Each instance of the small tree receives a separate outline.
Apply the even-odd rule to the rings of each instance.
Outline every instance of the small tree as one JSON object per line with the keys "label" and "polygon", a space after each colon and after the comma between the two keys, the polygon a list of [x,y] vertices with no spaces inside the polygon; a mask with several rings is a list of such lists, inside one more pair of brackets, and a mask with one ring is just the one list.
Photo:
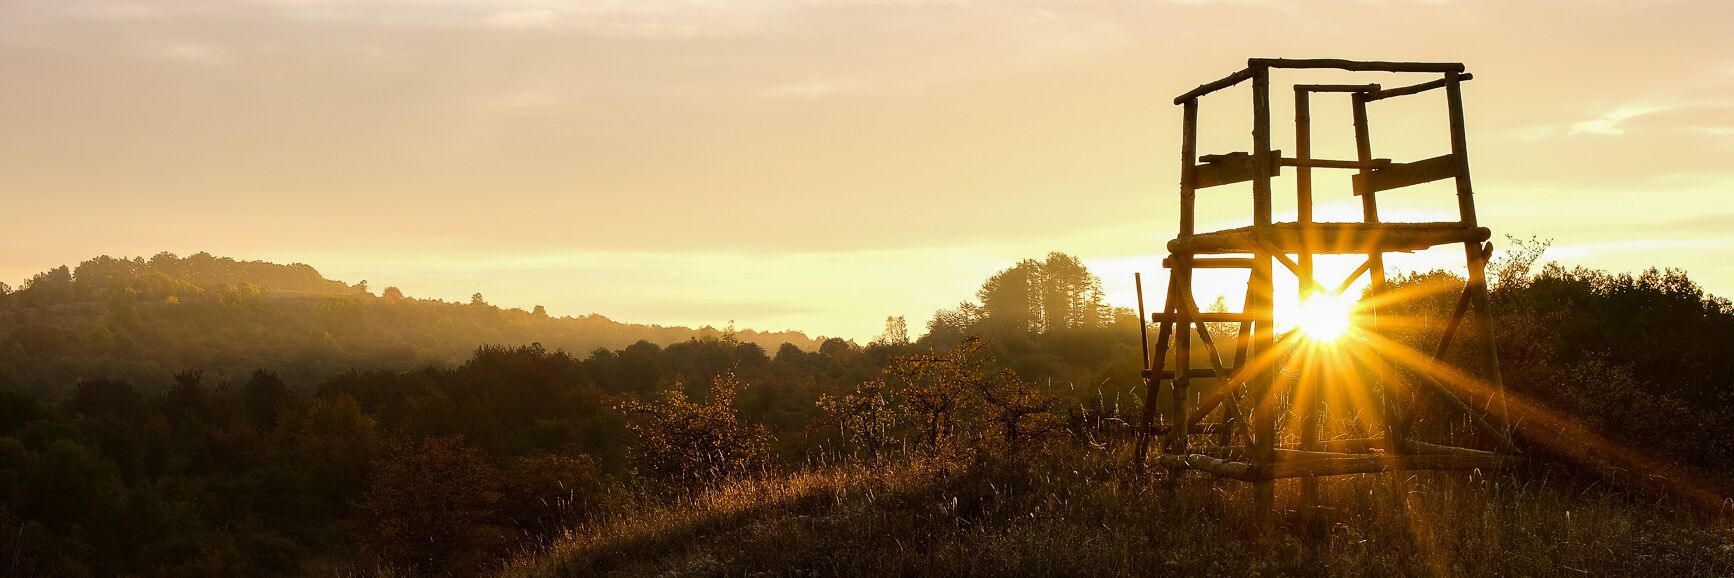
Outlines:
{"label": "small tree", "polygon": [[896,420],[886,393],[887,385],[881,378],[859,383],[851,392],[838,396],[823,393],[816,404],[825,414],[825,424],[837,426],[848,441],[866,450],[869,458],[877,458]]}
{"label": "small tree", "polygon": [[389,562],[431,572],[475,571],[505,543],[496,510],[501,496],[499,475],[480,452],[465,443],[461,437],[443,437],[399,445],[380,466],[362,505],[371,533],[367,543],[374,553]]}
{"label": "small tree", "polygon": [[884,331],[869,344],[883,347],[888,346],[894,347],[908,345],[910,341],[906,320],[904,316],[887,316]]}
{"label": "small tree", "polygon": [[1060,431],[1064,424],[1051,411],[1057,399],[1026,382],[1009,369],[988,369],[991,359],[985,340],[972,336],[965,339],[945,355],[914,355],[897,358],[886,371],[907,385],[901,392],[905,409],[922,429],[923,442],[930,447],[943,448],[960,441],[972,442],[979,449],[1015,454]]}
{"label": "small tree", "polygon": [[748,385],[729,372],[712,381],[713,399],[702,402],[690,401],[679,387],[663,390],[655,402],[626,401],[618,407],[622,412],[644,416],[649,419],[628,426],[641,440],[634,456],[642,473],[671,486],[692,489],[708,487],[770,465],[770,434],[763,425],[748,425],[740,420],[735,404],[738,393]]}

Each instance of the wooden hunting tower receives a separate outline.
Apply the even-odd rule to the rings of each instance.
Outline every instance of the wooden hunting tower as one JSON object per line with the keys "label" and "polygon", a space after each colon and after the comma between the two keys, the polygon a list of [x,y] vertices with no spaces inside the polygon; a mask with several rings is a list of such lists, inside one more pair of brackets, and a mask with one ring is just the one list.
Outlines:
{"label": "wooden hunting tower", "polygon": [[[1151,436],[1167,436],[1157,462],[1176,475],[1189,469],[1256,483],[1259,505],[1270,507],[1274,479],[1303,478],[1302,501],[1314,499],[1317,476],[1401,470],[1492,468],[1518,454],[1509,436],[1502,383],[1489,318],[1485,269],[1491,250],[1489,229],[1478,226],[1466,142],[1461,87],[1471,76],[1462,64],[1252,58],[1246,68],[1174,98],[1182,108],[1178,231],[1162,264],[1172,270],[1163,310],[1148,317],[1159,326],[1155,351],[1146,351],[1146,399],[1136,446],[1136,466],[1142,469]],[[1314,279],[1315,254],[1365,254],[1365,262],[1334,289],[1339,294],[1370,273],[1369,298],[1360,305],[1361,336],[1376,339],[1379,298],[1386,287],[1384,254],[1460,244],[1464,249],[1468,279],[1436,350],[1400,360],[1359,338],[1343,347],[1366,347],[1359,358],[1373,378],[1335,384],[1321,363],[1304,363],[1300,336],[1276,336],[1272,261],[1296,277],[1301,299],[1333,290]],[[1403,163],[1374,157],[1366,113],[1370,103],[1442,89],[1446,99],[1450,153]],[[1283,156],[1272,144],[1271,71],[1279,69],[1438,74],[1438,79],[1389,89],[1376,84],[1294,84],[1295,155]],[[1252,150],[1200,156],[1197,151],[1200,98],[1250,80],[1252,96]],[[1387,222],[1380,219],[1377,198],[1384,191],[1445,179],[1454,180],[1459,219],[1446,222]],[[1427,392],[1462,414],[1495,452],[1427,443],[1412,438],[1406,408],[1419,392]],[[1290,385],[1310,383],[1320,392],[1335,387],[1361,387],[1360,399],[1373,400],[1376,410],[1360,411],[1374,437],[1320,441],[1321,402],[1290,397]],[[1351,161],[1312,158],[1309,106],[1313,95],[1347,95],[1351,108],[1357,157]],[[1195,194],[1202,189],[1251,181],[1252,226],[1207,232],[1195,231]],[[1355,222],[1314,222],[1313,169],[1349,170],[1364,214]],[[1250,272],[1243,312],[1199,312],[1192,285],[1194,269],[1246,269]],[[1471,307],[1479,368],[1450,369],[1445,366],[1451,340]],[[1272,182],[1286,166],[1294,170],[1297,215],[1293,222],[1272,222]],[[1234,323],[1239,325],[1232,363],[1225,363],[1206,323]],[[1194,368],[1193,333],[1204,348],[1209,368]],[[1169,381],[1172,401],[1160,402],[1158,392]],[[1194,435],[1213,437],[1213,445],[1191,445]],[[1286,414],[1286,435],[1279,439],[1278,414]],[[1167,406],[1162,424],[1155,421],[1158,404]],[[1473,376],[1479,392],[1464,386],[1464,376]],[[1416,369],[1418,358],[1438,367]],[[1172,368],[1164,367],[1173,344]]]}

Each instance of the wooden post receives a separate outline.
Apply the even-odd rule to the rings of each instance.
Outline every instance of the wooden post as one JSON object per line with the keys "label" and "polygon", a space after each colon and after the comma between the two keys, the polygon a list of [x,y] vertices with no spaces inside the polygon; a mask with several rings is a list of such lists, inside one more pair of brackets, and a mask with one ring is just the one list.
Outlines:
{"label": "wooden post", "polygon": [[1175,367],[1171,391],[1174,410],[1174,421],[1169,433],[1166,453],[1186,455],[1190,420],[1188,397],[1189,393],[1191,361],[1191,342],[1194,322],[1190,307],[1185,305],[1192,290],[1190,269],[1187,256],[1177,256],[1172,273],[1179,287],[1180,302],[1177,312],[1177,339],[1175,351]]}
{"label": "wooden post", "polygon": [[[1252,380],[1255,403],[1253,413],[1254,447],[1252,453],[1252,462],[1255,468],[1269,468],[1274,462],[1277,400],[1274,385],[1275,363],[1264,363]],[[1274,320],[1271,254],[1265,250],[1255,252],[1250,287],[1254,300],[1250,312],[1255,318],[1251,354],[1253,359],[1273,354],[1274,340],[1273,324]],[[1270,68],[1262,64],[1252,64],[1253,154],[1255,159],[1268,158],[1271,153]],[[1256,162],[1254,166],[1253,195],[1253,228],[1269,227],[1272,222],[1272,177],[1268,163]],[[1274,483],[1265,479],[1255,484],[1255,507],[1262,513],[1270,511],[1274,504]]]}
{"label": "wooden post", "polygon": [[[1387,449],[1393,453],[1400,453],[1405,450],[1402,441],[1407,438],[1407,432],[1403,429],[1397,397],[1403,394],[1395,385],[1394,373],[1390,371],[1384,362],[1376,359],[1373,364],[1384,392],[1384,420],[1389,445]],[[1365,165],[1370,164],[1373,159],[1367,110],[1367,93],[1353,93],[1351,100],[1357,151],[1357,160]],[[1367,264],[1370,281],[1370,304],[1366,308],[1367,326],[1376,332],[1380,321],[1376,301],[1385,289],[1386,281],[1382,252],[1372,248],[1368,253]],[[1360,193],[1363,209],[1363,220],[1367,223],[1380,223],[1376,191],[1367,190]],[[1364,177],[1373,171],[1364,165],[1358,172]]]}
{"label": "wooden post", "polygon": [[[1175,354],[1175,370],[1172,390],[1174,421],[1168,436],[1167,453],[1185,454],[1189,426],[1188,399],[1191,362],[1191,345],[1193,314],[1187,305],[1192,291],[1190,254],[1175,254],[1170,259],[1172,265],[1171,274],[1178,288],[1176,310],[1177,340]],[[1195,211],[1197,120],[1198,104],[1196,98],[1183,103],[1183,129],[1181,153],[1180,214],[1178,238],[1189,238],[1195,233]]]}
{"label": "wooden post", "polygon": [[[1495,388],[1492,403],[1498,426],[1509,434],[1510,419],[1489,308],[1485,270],[1486,258],[1479,243],[1464,243],[1469,276],[1470,296],[1476,311],[1476,326],[1481,353],[1483,377]],[[1465,227],[1478,227],[1470,174],[1465,122],[1461,92],[1461,73],[1447,72],[1444,79],[1449,113],[1451,146],[1457,166],[1455,181],[1461,218]]]}
{"label": "wooden post", "polygon": [[[1313,295],[1316,281],[1312,248],[1316,243],[1313,231],[1307,227],[1313,222],[1313,209],[1310,128],[1310,90],[1298,85],[1295,89],[1295,138],[1297,221],[1301,226],[1301,250],[1298,255],[1299,294],[1303,303]],[[1323,396],[1319,390],[1321,383],[1316,371],[1303,371],[1299,378],[1295,401],[1300,412],[1300,450],[1317,451],[1322,418]],[[1318,501],[1318,482],[1316,478],[1308,477],[1301,480],[1300,501],[1303,508],[1314,506]],[[1311,368],[1312,364],[1303,363],[1302,368]]]}

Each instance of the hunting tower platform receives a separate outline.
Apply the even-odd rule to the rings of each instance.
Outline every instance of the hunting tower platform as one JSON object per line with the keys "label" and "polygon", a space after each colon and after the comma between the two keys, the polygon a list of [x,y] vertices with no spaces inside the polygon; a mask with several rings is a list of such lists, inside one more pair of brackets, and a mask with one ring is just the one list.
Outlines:
{"label": "hunting tower platform", "polygon": [[[1301,501],[1315,501],[1318,476],[1405,470],[1494,468],[1519,454],[1510,436],[1494,338],[1489,323],[1486,268],[1491,252],[1490,231],[1477,224],[1460,89],[1472,77],[1462,64],[1252,58],[1246,68],[1178,96],[1173,103],[1182,107],[1178,235],[1167,244],[1170,280],[1163,309],[1146,318],[1158,326],[1154,352],[1144,331],[1146,397],[1135,450],[1135,467],[1142,469],[1153,437],[1166,436],[1156,462],[1177,476],[1188,469],[1255,483],[1258,503],[1270,507],[1275,479],[1302,478]],[[1467,267],[1467,281],[1433,352],[1405,350],[1378,330],[1378,312],[1403,296],[1386,294],[1384,254],[1461,244]],[[1425,159],[1396,161],[1374,157],[1367,119],[1368,104],[1438,90],[1445,92],[1450,153]],[[1295,277],[1302,302],[1317,295],[1340,295],[1369,274],[1368,296],[1357,305],[1352,333],[1331,346],[1333,358],[1294,331],[1277,336],[1272,262]],[[1437,74],[1439,78],[1389,89],[1376,84],[1294,84],[1294,155],[1284,157],[1272,141],[1271,72],[1289,70]],[[1251,151],[1198,155],[1199,99],[1249,80],[1252,87]],[[1379,217],[1379,192],[1448,179],[1455,183],[1457,220],[1444,222],[1386,222]],[[1356,156],[1352,161],[1312,157],[1310,100],[1327,95],[1346,95],[1351,108]],[[1195,195],[1199,190],[1250,181],[1252,225],[1203,233],[1195,230]],[[1414,440],[1409,409],[1424,394],[1456,414],[1489,451]],[[1363,211],[1361,221],[1314,222],[1313,170],[1354,170],[1350,183]],[[1243,312],[1200,312],[1193,292],[1195,269],[1243,269],[1250,272]],[[1363,402],[1349,418],[1359,420],[1361,436],[1320,440],[1326,410],[1323,395],[1332,390]],[[1365,255],[1365,261],[1341,282],[1322,286],[1314,275],[1314,256],[1322,254]],[[1272,222],[1273,181],[1285,167],[1294,170],[1296,218],[1291,222]],[[1476,367],[1456,369],[1447,362],[1451,341],[1472,308]],[[1208,325],[1238,324],[1232,360],[1226,364]],[[1195,333],[1209,367],[1199,368],[1193,348]],[[1210,445],[1193,445],[1194,435],[1211,439]],[[1348,373],[1370,377],[1346,379]]]}

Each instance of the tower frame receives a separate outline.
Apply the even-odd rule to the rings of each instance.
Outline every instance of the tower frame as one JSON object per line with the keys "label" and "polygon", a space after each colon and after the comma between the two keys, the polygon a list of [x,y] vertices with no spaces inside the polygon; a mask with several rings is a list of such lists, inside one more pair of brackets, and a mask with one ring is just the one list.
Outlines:
{"label": "tower frame", "polygon": [[[1493,468],[1511,462],[1520,452],[1513,442],[1490,317],[1486,268],[1492,249],[1489,230],[1479,225],[1474,202],[1463,109],[1462,84],[1473,78],[1460,63],[1251,58],[1244,69],[1175,97],[1174,103],[1182,108],[1178,231],[1162,264],[1171,270],[1163,309],[1147,318],[1157,325],[1156,348],[1145,353],[1145,398],[1133,463],[1142,470],[1153,438],[1165,436],[1156,461],[1176,476],[1190,469],[1254,483],[1257,503],[1269,508],[1276,479],[1301,478],[1303,502],[1315,501],[1318,476],[1405,470]],[[1481,363],[1470,371],[1487,389],[1477,400],[1460,385],[1420,370],[1405,378],[1375,354],[1370,387],[1380,387],[1382,437],[1321,441],[1322,402],[1312,398],[1287,411],[1300,420],[1298,444],[1278,444],[1277,419],[1282,410],[1276,377],[1292,359],[1293,335],[1278,340],[1275,328],[1275,263],[1297,278],[1302,300],[1321,292],[1344,293],[1364,275],[1370,276],[1369,296],[1380,297],[1386,289],[1384,254],[1461,244],[1469,275],[1431,359],[1442,366],[1462,321],[1473,309],[1475,341]],[[1445,92],[1450,141],[1449,154],[1412,162],[1373,158],[1367,111],[1368,104],[1437,90]],[[1285,158],[1272,143],[1271,72],[1278,69],[1437,74],[1438,79],[1392,88],[1371,84],[1295,84],[1295,155]],[[1201,98],[1250,80],[1252,92],[1252,150],[1223,154],[1197,154]],[[1446,222],[1386,222],[1379,217],[1378,192],[1447,179],[1454,180],[1459,220]],[[1413,438],[1407,402],[1422,390],[1463,414],[1495,451],[1426,443]],[[1324,94],[1346,94],[1351,103],[1357,154],[1354,160],[1317,159],[1311,154],[1311,100]],[[1252,184],[1252,226],[1197,233],[1195,194],[1202,189],[1243,182]],[[1314,220],[1313,175],[1313,170],[1353,170],[1353,193],[1361,199],[1362,221],[1326,224]],[[1238,313],[1199,312],[1191,281],[1195,269],[1245,269],[1250,273],[1244,309]],[[1313,266],[1316,254],[1366,254],[1365,262],[1333,290],[1318,283]],[[1295,170],[1296,220],[1272,222],[1273,180],[1285,166]],[[1206,323],[1239,323],[1232,361],[1226,364]],[[1377,332],[1379,299],[1369,299],[1362,314],[1369,331]],[[1157,423],[1160,385],[1171,383],[1166,423]],[[1219,379],[1219,386],[1207,397],[1191,391],[1193,379]],[[1193,334],[1204,347],[1208,368],[1194,368]],[[1301,368],[1296,382],[1324,386],[1311,368]],[[1191,446],[1192,435],[1216,435],[1215,446]],[[1221,416],[1215,423],[1201,421],[1213,413]],[[1172,346],[1173,368],[1165,367]]]}

